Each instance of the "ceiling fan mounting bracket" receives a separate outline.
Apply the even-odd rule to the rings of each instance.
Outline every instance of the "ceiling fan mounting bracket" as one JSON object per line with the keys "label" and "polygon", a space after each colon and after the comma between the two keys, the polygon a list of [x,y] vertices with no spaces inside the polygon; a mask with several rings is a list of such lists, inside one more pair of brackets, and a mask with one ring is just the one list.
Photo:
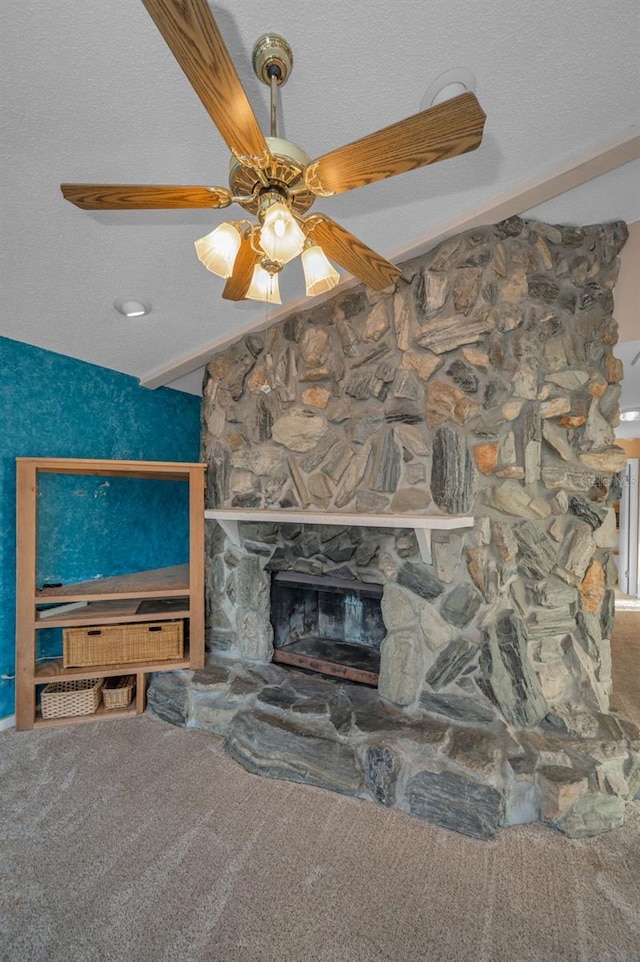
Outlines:
{"label": "ceiling fan mounting bracket", "polygon": [[290,74],[293,66],[293,55],[291,47],[285,39],[271,32],[260,37],[253,48],[252,63],[254,71],[259,80],[271,87],[272,78],[278,86],[284,85]]}

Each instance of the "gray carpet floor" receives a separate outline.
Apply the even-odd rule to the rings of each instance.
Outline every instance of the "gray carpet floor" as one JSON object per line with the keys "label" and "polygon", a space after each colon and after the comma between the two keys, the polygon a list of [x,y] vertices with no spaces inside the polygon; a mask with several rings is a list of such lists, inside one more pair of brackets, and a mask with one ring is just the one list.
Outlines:
{"label": "gray carpet floor", "polygon": [[[12,962],[365,962],[632,962],[640,961],[640,801],[631,804],[624,827],[594,839],[570,840],[540,825],[504,829],[491,842],[476,841],[377,806],[310,787],[251,776],[224,754],[220,740],[201,731],[176,729],[148,715],[138,719],[0,735],[0,773],[3,804],[0,819],[0,959]],[[626,612],[618,617],[614,661],[615,702],[640,720],[640,614]]]}

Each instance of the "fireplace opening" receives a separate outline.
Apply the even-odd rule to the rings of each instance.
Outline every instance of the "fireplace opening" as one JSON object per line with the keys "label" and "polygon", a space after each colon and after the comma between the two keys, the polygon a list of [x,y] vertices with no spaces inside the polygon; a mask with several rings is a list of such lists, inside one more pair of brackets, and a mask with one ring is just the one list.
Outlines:
{"label": "fireplace opening", "polygon": [[346,581],[327,576],[307,575],[291,571],[282,571],[272,574],[271,591],[271,620],[274,632],[274,661],[332,676],[346,679],[377,687],[380,662],[380,646],[386,632],[381,610],[382,586],[356,581]]}

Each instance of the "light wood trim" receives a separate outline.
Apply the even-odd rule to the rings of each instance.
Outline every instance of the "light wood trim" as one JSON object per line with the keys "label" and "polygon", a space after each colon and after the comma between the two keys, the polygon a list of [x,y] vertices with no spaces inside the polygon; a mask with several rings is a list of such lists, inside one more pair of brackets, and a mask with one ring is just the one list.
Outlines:
{"label": "light wood trim", "polygon": [[136,674],[135,704],[136,714],[141,714],[145,711],[146,703],[147,674],[140,672]]}
{"label": "light wood trim", "polygon": [[192,469],[197,468],[204,472],[206,465],[202,463],[184,463],[141,461],[128,461],[96,459],[30,458],[17,458],[17,463],[32,463],[41,473],[56,473],[78,475],[115,476],[169,480],[188,481]]}
{"label": "light wood trim", "polygon": [[37,477],[36,466],[34,462],[19,461],[16,467],[17,512],[16,519],[17,550],[16,559],[16,730],[25,730],[33,727],[35,712],[35,689],[33,683],[35,664],[35,650],[33,628],[35,613],[36,537],[36,495]]}
{"label": "light wood trim", "polygon": [[[640,262],[640,218],[627,224],[628,232],[628,238],[619,254],[620,268],[613,292],[614,300],[614,315],[618,324],[618,338],[620,342],[635,341],[640,337],[640,273],[638,269]],[[626,364],[625,377],[630,373]],[[640,435],[640,424],[636,432]]]}
{"label": "light wood trim", "polygon": [[630,439],[626,439],[616,438],[616,445],[623,448],[629,459],[633,459],[640,458],[640,438]]}
{"label": "light wood trim", "polygon": [[[478,204],[435,226],[417,241],[387,254],[391,261],[401,261],[420,255],[447,238],[477,226],[492,224],[509,217],[523,213],[559,195],[640,157],[640,135],[638,126],[629,126],[619,133],[598,142],[586,150],[544,170],[538,175],[485,199]],[[265,319],[264,312],[256,312],[256,317],[252,322],[227,332],[220,337],[187,354],[181,355],[143,374],[138,381],[142,386],[153,389],[170,383],[204,366],[214,354],[224,349],[247,334],[270,327],[294,312],[308,306],[308,298],[301,297],[272,313]],[[325,296],[314,298],[313,302],[315,306],[358,283],[355,279],[345,278]]]}
{"label": "light wood trim", "polygon": [[192,470],[190,477],[189,496],[189,538],[190,562],[189,566],[190,596],[190,618],[189,629],[190,667],[197,669],[204,667],[205,647],[204,584],[204,554],[205,550],[204,533],[204,508],[205,482],[204,473],[199,466]]}

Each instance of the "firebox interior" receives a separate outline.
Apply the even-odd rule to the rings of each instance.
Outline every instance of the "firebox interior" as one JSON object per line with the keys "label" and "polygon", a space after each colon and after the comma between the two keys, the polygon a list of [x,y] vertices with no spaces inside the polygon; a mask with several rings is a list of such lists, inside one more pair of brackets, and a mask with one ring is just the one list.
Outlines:
{"label": "firebox interior", "polygon": [[380,660],[380,645],[386,633],[381,608],[382,586],[356,581],[346,581],[325,576],[307,575],[289,571],[273,573],[271,587],[271,620],[274,631],[274,661],[312,670],[335,677],[343,677],[377,687]]}

